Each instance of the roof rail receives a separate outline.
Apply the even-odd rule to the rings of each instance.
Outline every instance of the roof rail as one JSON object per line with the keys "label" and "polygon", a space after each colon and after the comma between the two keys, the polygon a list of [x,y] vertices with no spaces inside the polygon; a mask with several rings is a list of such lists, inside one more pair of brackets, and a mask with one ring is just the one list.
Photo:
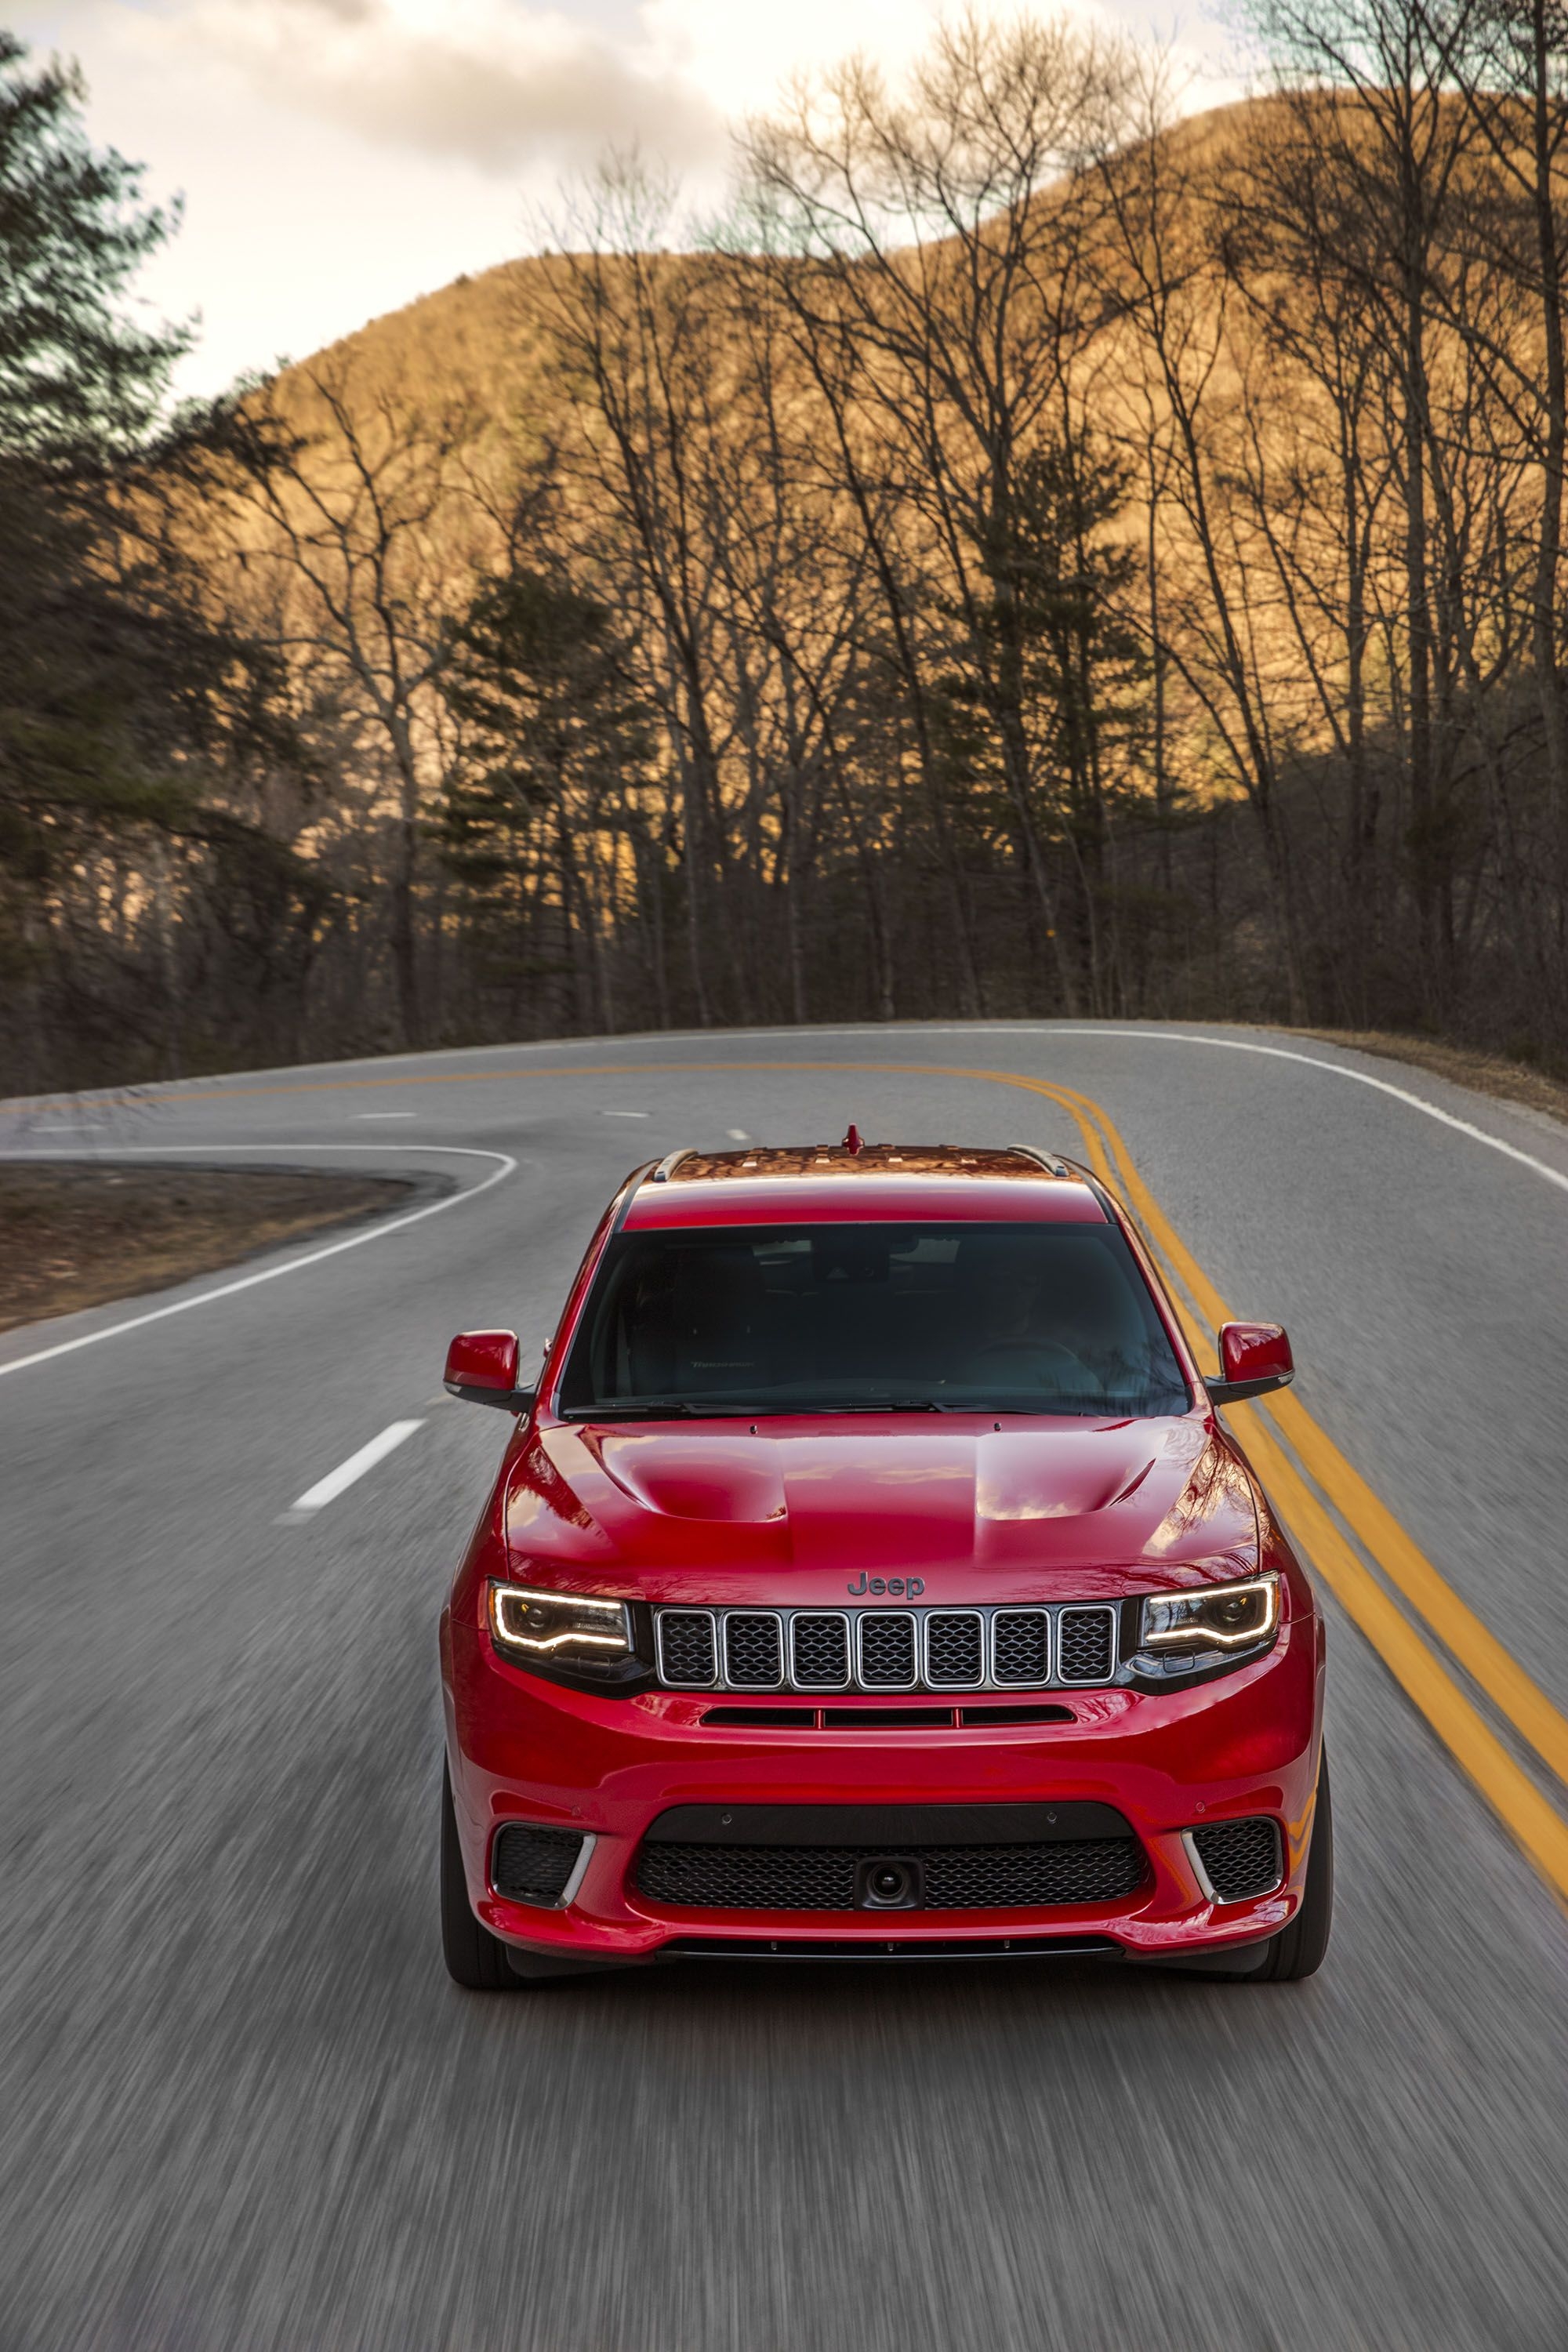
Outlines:
{"label": "roof rail", "polygon": [[1026,1144],[1016,1144],[1006,1148],[1036,1161],[1056,1177],[1067,1177],[1072,1172],[1068,1164],[1057,1155],[1037,1146]]}
{"label": "roof rail", "polygon": [[684,1158],[690,1156],[693,1147],[682,1147],[667,1155],[653,1170],[650,1181],[657,1182],[666,1182],[675,1169]]}

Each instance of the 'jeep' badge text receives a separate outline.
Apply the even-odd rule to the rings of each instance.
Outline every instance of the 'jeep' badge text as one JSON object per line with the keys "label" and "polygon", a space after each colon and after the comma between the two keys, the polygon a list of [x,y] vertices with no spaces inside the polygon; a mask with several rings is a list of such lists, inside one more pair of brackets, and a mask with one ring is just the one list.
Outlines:
{"label": "'jeep' badge text", "polygon": [[853,1598],[867,1594],[900,1596],[914,1601],[925,1591],[925,1580],[916,1577],[868,1578],[863,1570],[858,1581],[849,1583],[847,1590]]}

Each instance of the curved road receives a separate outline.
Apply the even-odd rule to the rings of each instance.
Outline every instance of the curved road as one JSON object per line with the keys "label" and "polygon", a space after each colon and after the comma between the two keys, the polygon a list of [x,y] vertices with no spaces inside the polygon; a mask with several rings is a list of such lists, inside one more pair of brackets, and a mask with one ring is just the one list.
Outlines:
{"label": "curved road", "polygon": [[[415,1171],[465,1196],[174,1291],[0,1337],[0,2345],[5,2352],[939,2352],[1555,2347],[1567,2341],[1568,1580],[1563,1503],[1568,1375],[1568,1129],[1388,1064],[1265,1033],[1031,1025],[622,1038],[256,1075],[50,1108],[0,1107],[0,1148]],[[438,1756],[434,1617],[504,1433],[438,1395],[444,1342],[461,1326],[515,1323],[536,1352],[603,1201],[629,1164],[682,1143],[872,1136],[1086,1146],[1068,1107],[1007,1076],[1076,1090],[1103,1111],[1179,1244],[1236,1312],[1288,1321],[1302,1369],[1295,1428],[1237,1412],[1315,1476],[1329,1612],[1341,1905],[1329,1966],[1304,1988],[1227,1987],[1089,1966],[666,1969],[491,2000],[459,1995],[441,1973],[433,1883]],[[397,1422],[418,1423],[334,1498],[297,1507]]]}

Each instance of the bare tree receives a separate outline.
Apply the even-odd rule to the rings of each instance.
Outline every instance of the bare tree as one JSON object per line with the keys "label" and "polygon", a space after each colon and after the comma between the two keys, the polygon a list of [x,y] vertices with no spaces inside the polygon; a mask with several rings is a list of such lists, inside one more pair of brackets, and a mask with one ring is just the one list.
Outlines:
{"label": "bare tree", "polygon": [[272,602],[282,655],[303,669],[327,666],[347,691],[362,744],[391,788],[394,848],[387,886],[391,950],[402,1037],[414,1044],[424,1036],[418,898],[422,874],[422,817],[441,777],[441,706],[433,689],[442,657],[447,579],[465,560],[472,564],[480,522],[467,512],[467,457],[479,422],[471,404],[459,399],[430,413],[410,405],[396,392],[357,379],[352,363],[342,359],[320,362],[296,379],[262,385],[245,403],[247,468],[234,513],[236,562]]}
{"label": "bare tree", "polygon": [[1064,937],[1042,830],[1050,821],[1026,717],[1025,626],[1018,576],[1019,469],[1039,437],[1074,431],[1073,367],[1105,320],[1099,288],[1087,267],[1100,214],[1097,182],[1083,166],[1113,147],[1125,129],[1128,73],[1121,50],[1059,23],[1024,18],[1001,26],[969,15],[941,25],[905,87],[892,91],[862,58],[800,92],[789,110],[749,128],[744,147],[756,198],[813,268],[791,273],[791,303],[815,347],[832,354],[818,373],[850,384],[877,459],[939,554],[974,685],[999,738],[1002,768],[1065,1010],[1079,1009],[1079,981]]}

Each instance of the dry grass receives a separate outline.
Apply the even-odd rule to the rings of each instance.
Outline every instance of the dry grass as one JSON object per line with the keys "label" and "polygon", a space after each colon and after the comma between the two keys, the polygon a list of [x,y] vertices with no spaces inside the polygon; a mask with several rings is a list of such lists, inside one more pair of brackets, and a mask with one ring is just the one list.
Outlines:
{"label": "dry grass", "polygon": [[256,1251],[378,1212],[391,1212],[412,1188],[398,1181],[324,1176],[32,1163],[0,1167],[0,1330],[164,1286],[230,1265]]}

